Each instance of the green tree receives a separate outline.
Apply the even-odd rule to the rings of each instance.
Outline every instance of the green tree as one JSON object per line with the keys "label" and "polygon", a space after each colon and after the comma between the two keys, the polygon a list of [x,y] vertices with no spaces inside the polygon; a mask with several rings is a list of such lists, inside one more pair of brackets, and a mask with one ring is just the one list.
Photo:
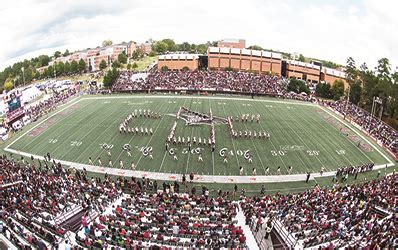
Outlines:
{"label": "green tree", "polygon": [[168,50],[168,46],[167,43],[166,43],[162,41],[160,41],[156,42],[153,46],[153,50],[157,52],[159,54],[163,54]]}
{"label": "green tree", "polygon": [[86,62],[82,59],[80,59],[78,65],[78,70],[81,74],[82,73],[86,70]]}
{"label": "green tree", "polygon": [[185,66],[182,68],[182,71],[189,71],[189,67]]}
{"label": "green tree", "polygon": [[107,64],[105,60],[103,59],[102,59],[99,65],[100,70],[104,70],[107,66]]}
{"label": "green tree", "polygon": [[187,51],[187,52],[191,51],[191,45],[187,42],[183,42],[183,43],[178,45],[178,50],[181,51]]}
{"label": "green tree", "polygon": [[109,46],[113,44],[113,41],[109,39],[105,40],[102,42],[102,47],[104,47]]}
{"label": "green tree", "polygon": [[62,56],[62,55],[60,51],[56,51],[54,54],[54,58],[57,58]]}
{"label": "green tree", "polygon": [[79,73],[79,66],[78,61],[77,63],[74,59],[71,63],[70,71],[72,74],[76,74]]}
{"label": "green tree", "polygon": [[67,48],[63,54],[63,56],[67,56],[71,54],[70,53],[68,49]]}
{"label": "green tree", "polygon": [[9,78],[5,81],[4,85],[4,89],[7,91],[11,91],[9,90],[13,89],[14,86],[13,81],[11,78]]}
{"label": "green tree", "polygon": [[130,63],[128,64],[127,65],[127,70],[131,70],[132,65]]}
{"label": "green tree", "polygon": [[331,87],[332,86],[328,83],[320,83],[318,84],[317,84],[315,92],[318,97],[327,98],[332,98]]}
{"label": "green tree", "polygon": [[301,54],[299,54],[299,56],[298,61],[305,62],[305,57]]}
{"label": "green tree", "polygon": [[118,55],[118,61],[123,64],[126,64],[128,59],[127,56],[124,51]]}
{"label": "green tree", "polygon": [[67,75],[71,74],[71,65],[68,60],[67,62],[66,60],[64,67],[64,74]]}
{"label": "green tree", "polygon": [[263,48],[261,46],[257,45],[254,45],[250,46],[246,49],[257,50],[263,50]]}
{"label": "green tree", "polygon": [[199,44],[196,49],[196,52],[200,54],[205,54],[207,52],[208,46],[209,45],[203,44]]}
{"label": "green tree", "polygon": [[132,69],[137,69],[138,67],[138,65],[135,61],[132,65]]}
{"label": "green tree", "polygon": [[344,82],[341,80],[336,80],[333,84],[331,90],[331,91],[333,95],[333,99],[335,100],[339,100],[344,94]]}
{"label": "green tree", "polygon": [[300,93],[304,92],[308,94],[310,93],[309,87],[307,85],[304,81],[294,78],[291,78],[287,86],[287,91],[291,92],[292,91],[296,93]]}
{"label": "green tree", "polygon": [[358,104],[360,100],[362,91],[362,87],[360,83],[361,82],[356,81],[356,82],[352,84],[349,86],[350,90],[349,89],[350,94],[349,98],[350,102],[356,105],[358,105]]}
{"label": "green tree", "polygon": [[174,41],[175,40],[169,39],[164,39],[161,41],[167,45],[167,51],[172,52],[173,52],[177,50],[177,46]]}
{"label": "green tree", "polygon": [[105,74],[103,82],[105,88],[111,88],[116,81],[119,76],[119,72],[117,68],[113,67],[112,69],[108,70],[109,71]]}
{"label": "green tree", "polygon": [[141,50],[140,49],[136,49],[132,54],[132,58],[135,60],[137,60],[143,57],[143,54]]}
{"label": "green tree", "polygon": [[168,71],[170,69],[168,67],[164,65],[164,66],[161,67],[161,71],[164,72]]}
{"label": "green tree", "polygon": [[112,63],[112,67],[115,68],[120,68],[121,66],[120,62],[117,60],[116,60]]}
{"label": "green tree", "polygon": [[62,75],[66,74],[65,73],[65,65],[62,61],[60,62],[56,64],[55,63],[55,67],[57,74]]}

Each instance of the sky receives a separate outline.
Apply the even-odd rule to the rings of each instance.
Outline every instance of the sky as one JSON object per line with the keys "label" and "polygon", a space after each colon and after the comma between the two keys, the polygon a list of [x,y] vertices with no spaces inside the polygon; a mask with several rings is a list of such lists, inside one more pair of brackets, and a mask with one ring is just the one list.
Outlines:
{"label": "sky", "polygon": [[125,0],[4,0],[0,9],[0,70],[13,63],[42,54],[52,54],[56,51],[71,51],[99,46],[104,39],[111,39],[116,43],[128,41],[144,42],[150,38],[156,40],[166,38],[174,39],[178,43],[185,42],[200,43],[228,38],[237,38],[246,39],[246,46],[257,44],[265,48],[292,53],[301,53],[305,56],[328,60],[344,65],[349,56],[354,58],[358,67],[364,62],[373,68],[379,58],[388,57],[394,69],[398,63],[398,0],[245,0],[241,1],[229,0]]}

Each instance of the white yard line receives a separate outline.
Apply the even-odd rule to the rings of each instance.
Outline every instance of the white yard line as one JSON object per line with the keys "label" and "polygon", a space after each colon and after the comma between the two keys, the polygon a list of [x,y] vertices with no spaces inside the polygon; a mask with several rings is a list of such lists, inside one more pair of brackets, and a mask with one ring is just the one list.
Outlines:
{"label": "white yard line", "polygon": [[[264,171],[264,174],[266,170],[263,163],[261,158],[258,152],[257,147],[256,147],[254,142],[252,138],[250,138],[250,139],[255,150],[258,158],[259,158],[261,165]],[[236,110],[240,115],[241,117],[242,115],[242,114],[237,107],[235,103],[234,104]],[[244,125],[246,129],[246,130],[250,131],[249,130],[247,127],[246,122],[244,122]],[[263,139],[258,139],[261,140]],[[232,139],[233,141],[233,138]]]}
{"label": "white yard line", "polygon": [[[198,176],[198,182],[209,183],[217,182],[220,183],[261,183],[284,182],[304,181],[307,176],[304,174],[297,174],[295,175],[283,175],[261,176],[256,176],[256,178],[252,178],[252,176],[226,176],[208,175]],[[88,171],[105,174],[106,173],[114,175],[134,177],[140,178],[144,177],[152,179],[169,181],[182,178],[182,174],[157,173],[145,171],[136,171],[128,170],[120,171],[120,169],[114,168],[108,168],[97,166],[66,161],[55,159],[56,161],[61,163],[61,164],[80,169],[86,168]],[[148,96],[129,96],[123,97],[98,97],[82,98],[76,101],[71,99],[70,104],[40,122],[10,143],[4,150],[8,152],[21,155],[27,157],[33,156],[37,159],[44,160],[43,156],[36,155],[9,148],[14,143],[34,129],[52,117],[82,100],[99,99],[140,98],[170,98],[170,96],[158,96],[154,97]],[[372,169],[376,170],[396,165],[392,161],[371,142],[362,135],[356,130],[346,121],[339,118],[333,113],[323,107],[319,106],[322,109],[331,115],[351,129],[355,133],[370,145],[390,163],[378,165]],[[204,99],[239,100],[265,102],[284,103],[309,106],[318,106],[313,104],[290,102],[286,102],[266,100],[256,100],[240,98],[205,97],[198,97]],[[335,171],[332,171],[323,173],[323,177],[335,175]],[[321,177],[319,173],[311,174],[311,180],[317,177]],[[172,96],[172,98],[188,98],[190,97]]]}
{"label": "white yard line", "polygon": [[[215,161],[214,156],[214,151],[211,151],[212,157],[212,164],[213,176],[215,173],[215,166],[214,159]],[[208,100],[209,105],[210,111],[211,109],[211,103],[209,98]]]}
{"label": "white yard line", "polygon": [[[147,148],[153,138],[157,131],[160,126],[160,125],[162,122],[163,117],[162,117],[159,122],[155,130],[151,136],[150,139],[147,144],[146,146]],[[138,168],[138,165],[141,160],[143,156],[143,154],[141,154],[141,155],[138,161],[137,160],[136,168]]]}
{"label": "white yard line", "polygon": [[[72,106],[76,104],[82,100],[84,99],[78,99],[78,100],[72,103],[58,111],[51,115],[46,118],[34,126],[24,133],[14,140],[8,145],[4,148],[5,150],[7,149],[21,138],[28,134],[29,133],[34,129],[42,124],[59,113]],[[70,102],[68,102],[63,105],[65,105]],[[72,101],[71,99],[70,101]]]}
{"label": "white yard line", "polygon": [[[77,169],[83,170],[83,168],[90,172],[94,172],[102,174],[108,173],[108,174],[127,177],[146,178],[157,180],[173,181],[177,179],[182,179],[182,174],[177,174],[163,173],[144,171],[136,171],[123,169],[123,170],[116,168],[111,168],[73,162],[56,159],[53,160],[67,166],[73,167]],[[254,179],[253,176],[231,176],[227,175],[223,176],[221,175],[198,175],[195,182],[202,183],[256,183],[288,182],[303,181],[306,179],[306,174],[296,174],[294,175],[280,175],[258,176]],[[27,157],[33,156],[36,159],[44,160],[43,156],[28,153],[12,149],[7,149],[5,151]],[[373,170],[384,169],[386,164],[382,164],[380,165],[374,166]],[[331,176],[335,175],[335,171],[323,173],[323,177]],[[319,173],[311,174],[311,181],[316,177],[322,177]],[[395,164],[391,163],[386,166],[389,167]]]}
{"label": "white yard line", "polygon": [[[282,156],[279,153],[277,154],[283,165],[286,170],[287,172],[288,170],[288,169],[284,161],[283,160]],[[276,147],[272,141],[272,139],[270,138],[265,141],[269,141],[276,152],[280,151]],[[260,126],[262,131],[266,131],[262,125],[261,120],[259,124]],[[302,162],[304,166],[305,166],[304,162],[301,159],[297,152],[296,151],[297,156]],[[258,111],[255,107],[254,110]],[[252,109],[253,111],[253,108]]]}
{"label": "white yard line", "polygon": [[[239,162],[239,158],[238,160],[237,154],[236,152],[237,152],[233,138],[230,138],[233,146],[235,158],[236,158],[238,165],[239,169],[241,166]],[[226,116],[227,116],[225,109],[224,104],[220,105],[223,107],[223,110]]]}
{"label": "white yard line", "polygon": [[[288,122],[285,122],[285,123],[296,135],[298,139],[302,141],[302,143],[309,149],[307,150],[311,150],[305,142],[295,130],[290,126]],[[325,167],[325,164],[319,159],[317,155],[314,155],[318,161],[322,164],[323,167]]]}
{"label": "white yard line", "polygon": [[[289,101],[272,100],[264,99],[251,99],[247,98],[229,97],[206,96],[196,96],[195,98],[201,99],[222,100],[248,101],[255,102],[265,102],[274,103],[291,104],[305,106],[317,106],[316,104],[303,102]],[[103,96],[87,97],[84,99],[133,99],[137,98],[156,99],[166,99],[171,98],[178,99],[191,98],[193,97],[181,96],[170,95],[158,96],[153,96],[141,95],[131,96],[125,95],[127,96]]]}

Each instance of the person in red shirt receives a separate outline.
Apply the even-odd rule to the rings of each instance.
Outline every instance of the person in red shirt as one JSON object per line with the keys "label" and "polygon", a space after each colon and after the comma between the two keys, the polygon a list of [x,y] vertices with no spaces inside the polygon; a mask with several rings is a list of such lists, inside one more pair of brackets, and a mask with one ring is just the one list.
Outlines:
{"label": "person in red shirt", "polygon": [[245,243],[246,241],[246,237],[243,235],[242,234],[239,238],[239,242],[241,243]]}
{"label": "person in red shirt", "polygon": [[145,239],[149,239],[151,236],[149,232],[147,231],[146,230],[143,234],[143,236]]}

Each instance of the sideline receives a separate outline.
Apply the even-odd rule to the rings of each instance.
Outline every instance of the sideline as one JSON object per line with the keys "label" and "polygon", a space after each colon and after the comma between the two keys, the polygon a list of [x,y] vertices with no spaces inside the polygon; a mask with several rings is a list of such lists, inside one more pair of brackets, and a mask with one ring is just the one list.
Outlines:
{"label": "sideline", "polygon": [[[294,175],[280,175],[258,176],[241,176],[219,175],[195,175],[194,182],[199,183],[238,183],[242,184],[267,183],[271,183],[294,182],[306,180],[306,174],[296,174]],[[57,162],[81,170],[86,169],[87,171],[104,174],[108,174],[127,177],[148,178],[156,180],[169,181],[182,180],[182,174],[160,173],[145,171],[138,171],[126,169],[111,168],[85,164],[55,159]],[[297,105],[317,107],[331,115],[336,119],[348,127],[370,145],[388,161],[388,163],[374,166],[373,171],[396,165],[391,160],[372,143],[344,120],[344,121],[331,111],[320,105],[309,103],[290,101],[271,100],[227,97],[213,96],[195,96],[195,98],[203,99],[226,100],[233,100],[277,103]],[[34,156],[37,159],[44,160],[43,156],[36,155],[10,148],[14,143],[34,129],[42,124],[46,121],[59,113],[83,100],[108,99],[154,98],[173,98],[188,99],[193,97],[185,96],[174,96],[170,95],[158,96],[127,96],[100,96],[90,97],[84,96],[76,100],[73,99],[63,105],[66,106],[44,119],[17,138],[4,148],[4,151],[28,157]],[[319,177],[333,176],[336,171],[325,172],[322,176],[318,173],[312,173],[309,180],[314,180]]]}
{"label": "sideline", "polygon": [[[306,174],[297,174],[293,175],[281,175],[259,176],[239,176],[217,175],[194,175],[194,183],[235,183],[242,184],[246,183],[248,184],[292,182],[302,181],[306,180]],[[85,169],[90,172],[104,174],[106,173],[112,175],[127,177],[143,178],[143,177],[156,180],[169,181],[182,180],[182,174],[161,173],[144,171],[139,171],[127,169],[111,168],[72,162],[56,159],[54,159],[55,161],[73,168],[81,170]],[[32,156],[36,159],[44,160],[43,156],[28,153],[8,148],[6,151],[12,153],[28,157]],[[314,180],[314,178],[332,176],[334,175],[336,171],[332,171],[326,172],[321,176],[320,173],[312,173],[309,180]],[[395,165],[392,163],[385,164],[374,166],[373,170],[383,169],[385,166],[389,167]]]}

